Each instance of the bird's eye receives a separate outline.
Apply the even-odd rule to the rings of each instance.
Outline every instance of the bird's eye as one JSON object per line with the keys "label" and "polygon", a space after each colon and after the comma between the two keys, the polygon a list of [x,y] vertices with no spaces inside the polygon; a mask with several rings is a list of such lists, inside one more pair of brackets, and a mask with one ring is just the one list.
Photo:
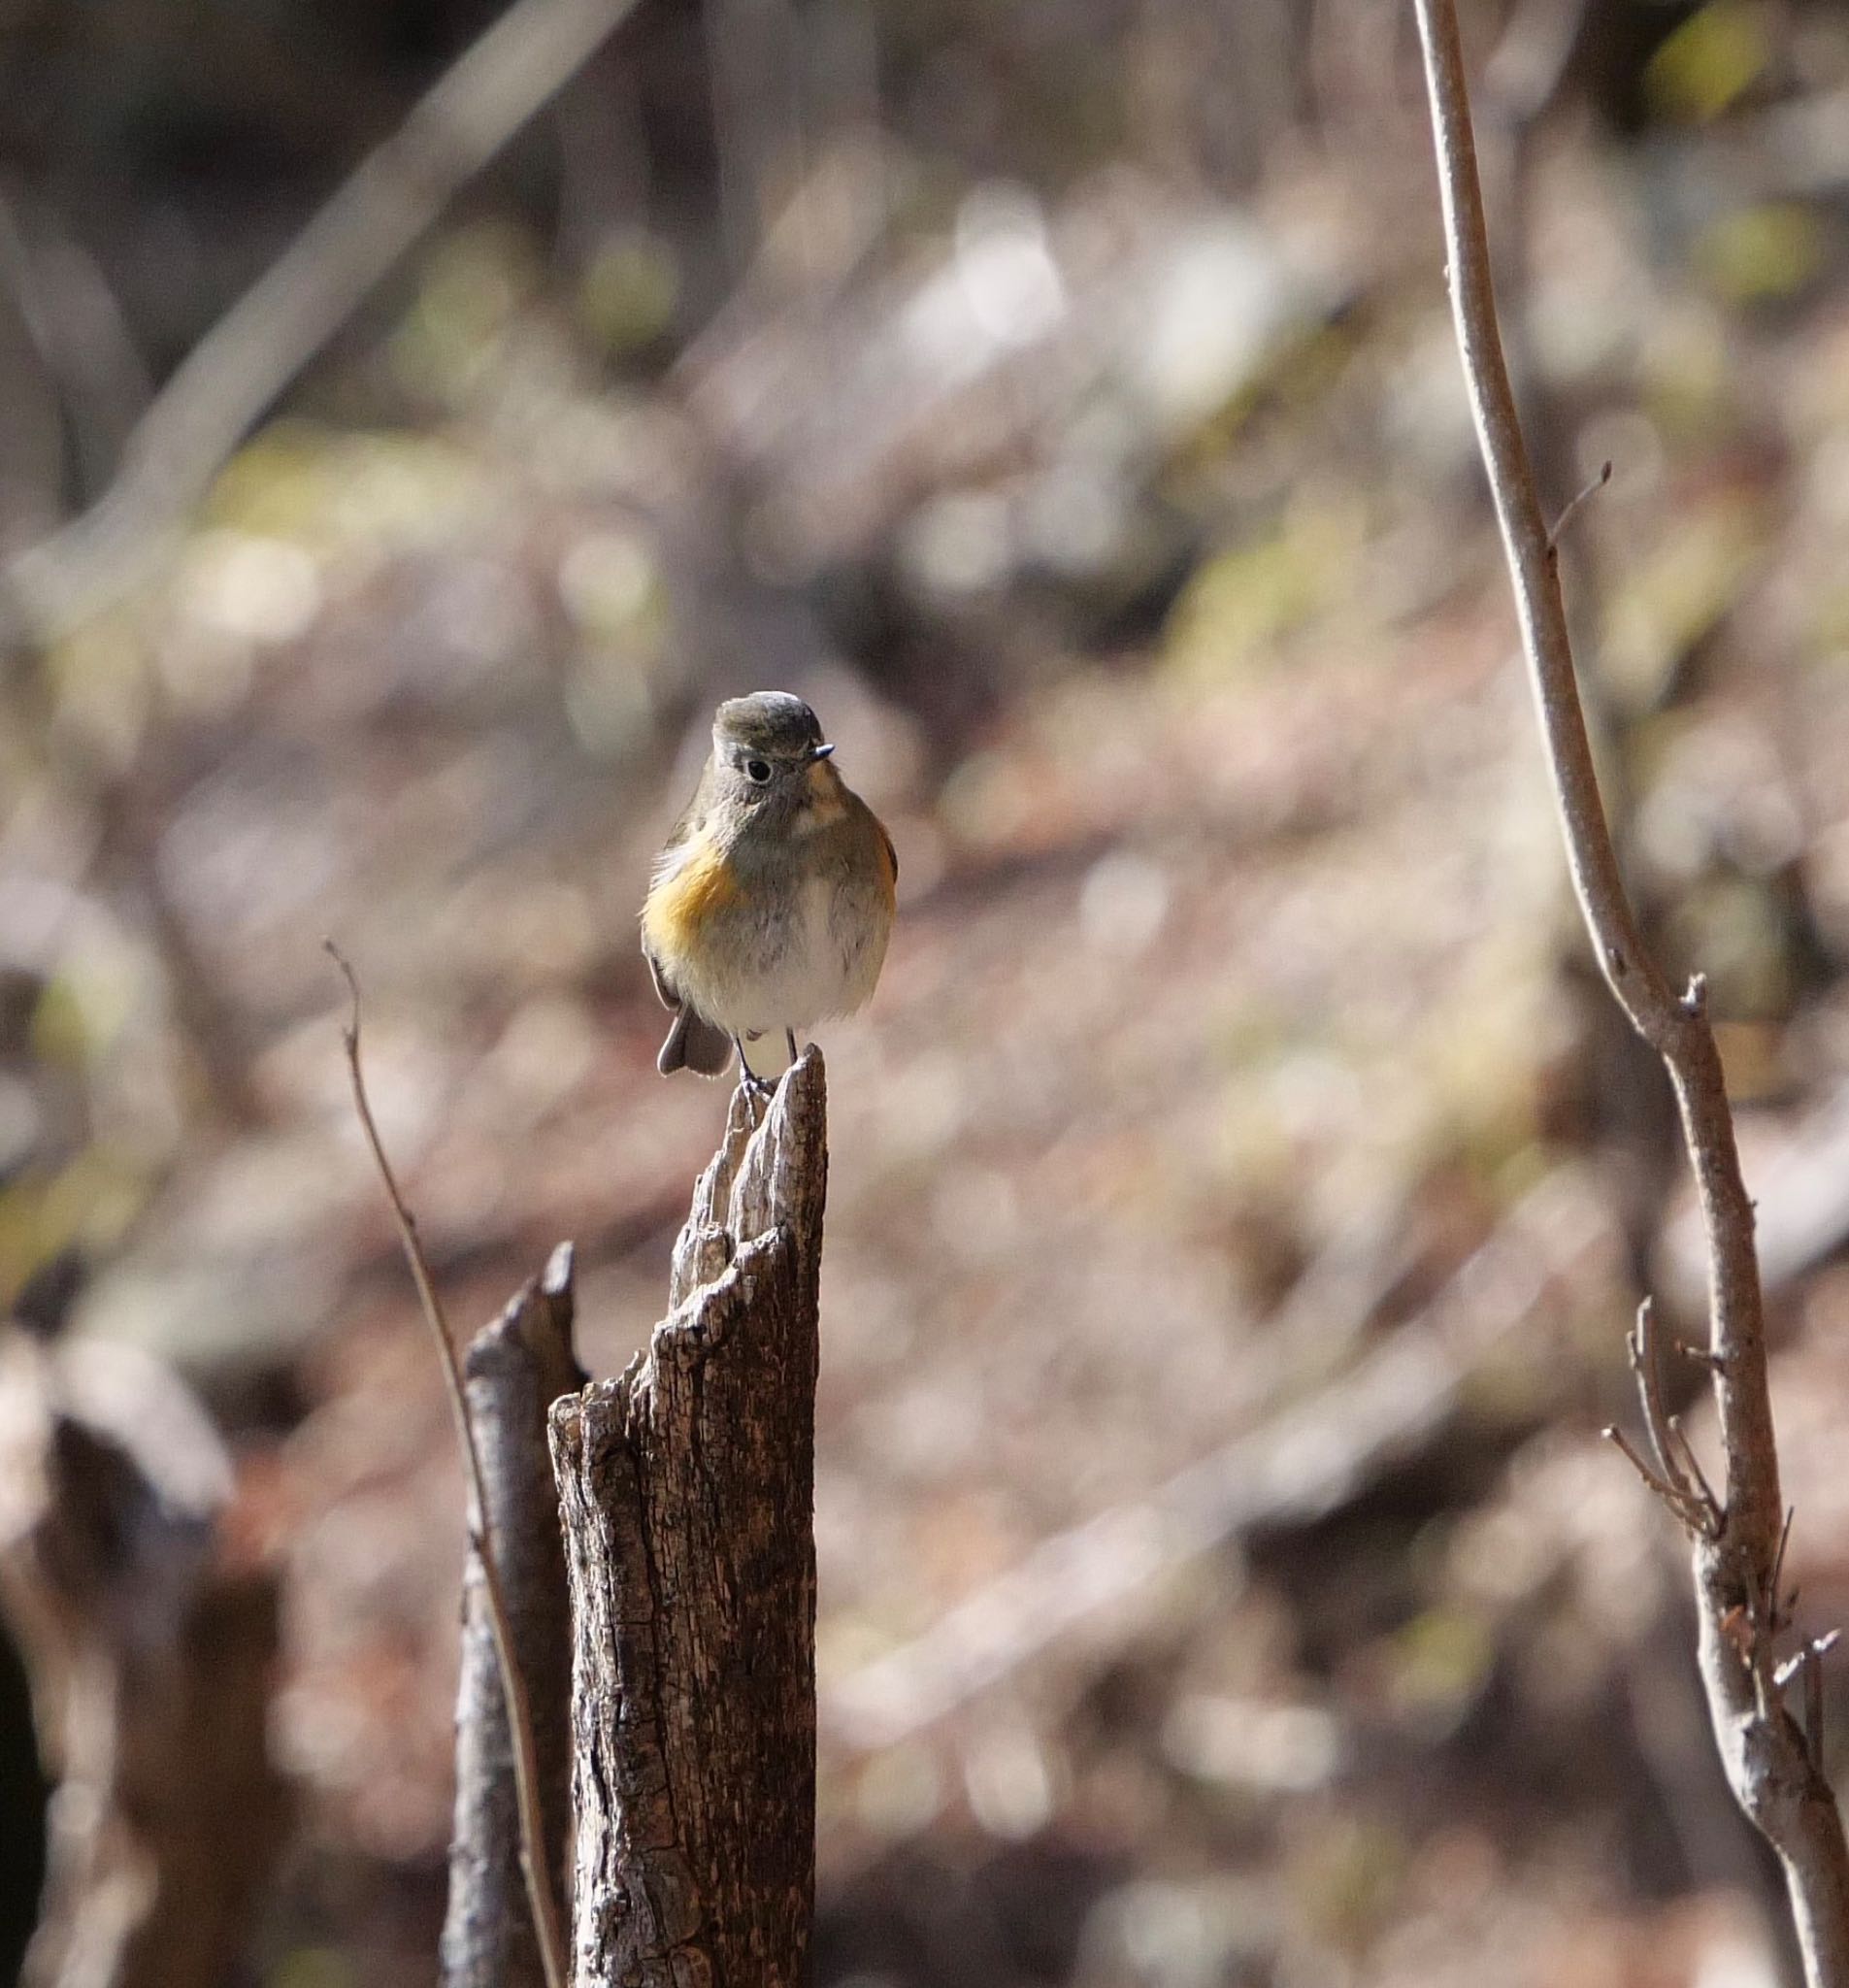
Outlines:
{"label": "bird's eye", "polygon": [[767,762],[759,758],[750,758],[744,761],[744,770],[747,776],[755,784],[767,784],[771,778],[772,770]]}

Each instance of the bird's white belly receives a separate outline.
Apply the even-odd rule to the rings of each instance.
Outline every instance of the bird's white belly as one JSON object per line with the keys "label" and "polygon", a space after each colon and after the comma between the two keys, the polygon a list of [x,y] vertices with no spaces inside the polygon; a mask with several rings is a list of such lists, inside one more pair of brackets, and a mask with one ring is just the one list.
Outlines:
{"label": "bird's white belly", "polygon": [[857,945],[853,923],[837,921],[838,889],[831,879],[813,878],[803,889],[796,930],[768,968],[733,978],[707,1011],[719,1026],[742,1035],[807,1029],[827,1016],[848,1012],[862,1006],[871,996],[884,953],[886,933],[875,921]]}

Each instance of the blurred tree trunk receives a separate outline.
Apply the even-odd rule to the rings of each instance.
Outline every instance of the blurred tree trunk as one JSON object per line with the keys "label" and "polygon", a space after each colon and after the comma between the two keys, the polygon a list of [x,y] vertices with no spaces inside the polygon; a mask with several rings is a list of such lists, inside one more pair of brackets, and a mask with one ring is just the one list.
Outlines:
{"label": "blurred tree trunk", "polygon": [[724,1143],[701,1179],[675,1253],[669,1314],[625,1375],[556,1404],[551,1424],[574,1610],[573,1714],[577,1839],[573,1946],[576,1988],[620,1982],[650,1988],[794,1988],[807,1979],[814,1872],[814,1564],[812,1523],[813,1400],[817,1369],[817,1293],[826,1173],[825,1082],[820,1053],[811,1047],[785,1077],[755,1130],[744,1094],[735,1096]]}
{"label": "blurred tree trunk", "polygon": [[230,1463],[203,1409],[172,1372],[134,1348],[94,1340],[49,1346],[17,1329],[0,1336],[0,1604],[26,1663],[42,1751],[55,1777],[44,1913],[21,1978],[35,1988],[221,1988],[240,1959],[287,1823],[286,1794],[267,1750],[268,1690],[278,1643],[278,1593],[269,1573],[227,1566],[216,1531],[231,1486]]}

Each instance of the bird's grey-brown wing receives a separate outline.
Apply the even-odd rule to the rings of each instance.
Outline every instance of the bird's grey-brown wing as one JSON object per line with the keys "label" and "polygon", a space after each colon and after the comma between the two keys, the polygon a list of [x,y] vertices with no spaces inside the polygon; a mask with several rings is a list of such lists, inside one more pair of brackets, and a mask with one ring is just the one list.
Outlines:
{"label": "bird's grey-brown wing", "polygon": [[680,998],[664,967],[644,944],[643,949],[657,997],[674,1016],[656,1061],[658,1069],[664,1077],[683,1068],[713,1077],[723,1073],[731,1060],[733,1045],[730,1037],[705,1019]]}
{"label": "bird's grey-brown wing", "polygon": [[681,1005],[680,999],[661,963],[649,948],[644,938],[642,947],[649,972],[653,988],[662,1006],[671,1011],[677,1011]]}
{"label": "bird's grey-brown wing", "polygon": [[[677,868],[677,857],[703,825],[706,810],[707,779],[704,774],[694,794],[671,829],[651,868],[650,893]],[[650,951],[645,935],[642,938],[642,949],[646,960],[655,993],[664,1008],[677,1011],[681,1006],[680,997],[664,963]]]}
{"label": "bird's grey-brown wing", "polygon": [[884,824],[863,798],[847,788],[843,797],[847,805],[847,819],[839,831],[844,844],[857,850],[863,847],[863,825],[871,825],[883,845],[890,868],[890,874],[895,885],[899,872],[899,860],[895,845]]}
{"label": "bird's grey-brown wing", "polygon": [[[657,1068],[665,1077],[684,1067],[709,1077],[722,1074],[732,1058],[732,1040],[683,1002],[666,966],[649,947],[644,937],[642,947],[657,999],[675,1016],[657,1057]],[[672,830],[656,862],[656,878],[669,869],[682,845],[697,832],[704,818],[705,780]]]}

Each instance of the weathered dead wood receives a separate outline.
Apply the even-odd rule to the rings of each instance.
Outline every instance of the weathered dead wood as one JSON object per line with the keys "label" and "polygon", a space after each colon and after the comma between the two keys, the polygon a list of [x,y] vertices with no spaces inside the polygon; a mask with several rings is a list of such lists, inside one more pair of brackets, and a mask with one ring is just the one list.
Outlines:
{"label": "weathered dead wood", "polygon": [[[464,1363],[469,1412],[476,1432],[487,1510],[472,1520],[473,1539],[485,1527],[496,1541],[514,1653],[529,1693],[538,1790],[545,1818],[545,1873],[556,1894],[566,1865],[570,1777],[570,1618],[557,1499],[546,1443],[550,1404],[585,1383],[573,1347],[573,1257],[565,1243],[496,1319],[474,1338]],[[524,1889],[517,1785],[486,1584],[479,1550],[471,1549],[465,1574],[461,1668],[456,1715],[456,1793],[447,1910],[441,1945],[446,1988],[544,1988],[545,1972]]]}
{"label": "weathered dead wood", "polygon": [[574,1610],[573,1714],[577,1832],[573,1979],[578,1988],[794,1988],[807,1977],[814,1865],[814,1563],[812,1522],[813,1401],[818,1356],[816,1310],[826,1174],[825,1075],[819,1051],[811,1046],[784,1077],[755,1129],[745,1096],[735,1096],[723,1144],[700,1181],[674,1257],[669,1314],[625,1375],[555,1405],[551,1427]]}
{"label": "weathered dead wood", "polygon": [[128,1346],[83,1341],[49,1346],[17,1330],[0,1335],[0,1604],[28,1668],[41,1749],[55,1779],[44,1913],[22,1978],[34,1988],[218,1988],[235,1971],[286,1827],[287,1799],[266,1745],[268,1690],[278,1643],[278,1587],[267,1572],[226,1566],[216,1525],[230,1491],[230,1462],[203,1410],[168,1368]]}

